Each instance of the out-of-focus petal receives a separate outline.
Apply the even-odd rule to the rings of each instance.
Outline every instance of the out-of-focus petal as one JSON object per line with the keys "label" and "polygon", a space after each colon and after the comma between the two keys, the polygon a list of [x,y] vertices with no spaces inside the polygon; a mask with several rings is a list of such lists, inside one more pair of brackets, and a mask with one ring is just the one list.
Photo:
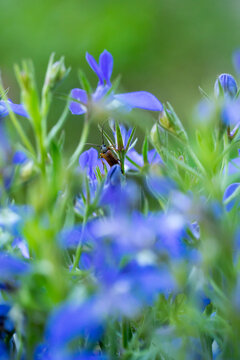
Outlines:
{"label": "out-of-focus petal", "polygon": [[154,111],[163,111],[163,106],[161,103],[155,96],[148,92],[142,91],[138,91],[140,92],[135,92],[120,94],[115,95],[114,98],[125,104],[134,108],[139,108]]}
{"label": "out-of-focus petal", "polygon": [[16,151],[13,156],[12,162],[17,165],[22,164],[27,161],[28,158],[27,158],[26,154],[22,151]]}
{"label": "out-of-focus petal", "polygon": [[90,148],[90,149],[81,154],[79,158],[79,164],[82,169],[87,170],[87,172],[88,176],[93,180],[96,179],[95,172],[94,172],[98,163],[98,153],[96,149],[92,148]]}
{"label": "out-of-focus petal", "polygon": [[3,100],[0,100],[0,118],[2,118],[8,115],[9,112],[5,103]]}
{"label": "out-of-focus petal", "polygon": [[90,339],[94,340],[99,338],[102,332],[102,313],[101,315],[94,299],[90,299],[84,303],[80,305],[72,303],[66,303],[62,305],[57,309],[53,313],[50,317],[47,328],[46,333],[46,337],[50,345],[50,346],[61,349],[60,348],[64,349],[68,343],[79,337],[83,337],[88,335]]}
{"label": "out-of-focus petal", "polygon": [[[76,88],[71,90],[71,97],[79,101],[84,104],[87,104],[88,98],[86,91],[81,89]],[[79,115],[84,114],[87,110],[83,105],[77,102],[72,101],[69,106],[70,111],[75,115]]]}
{"label": "out-of-focus petal", "polygon": [[30,258],[29,251],[26,241],[20,237],[16,237],[12,243],[12,247],[15,248],[15,247],[19,249],[23,257],[27,258],[28,259]]}
{"label": "out-of-focus petal", "polygon": [[27,272],[29,269],[29,264],[21,260],[6,253],[0,253],[0,278],[5,280],[10,279],[11,279],[11,277],[16,275],[20,275]]}
{"label": "out-of-focus petal", "polygon": [[[110,88],[111,87],[107,85],[103,85],[99,84],[96,89],[94,93],[92,95],[92,100],[96,102],[100,100],[106,95]],[[109,99],[108,100],[109,102]]]}
{"label": "out-of-focus petal", "polygon": [[151,164],[155,164],[162,163],[162,160],[160,156],[155,149],[150,149],[152,150],[148,151],[148,162]]}
{"label": "out-of-focus petal", "polygon": [[8,101],[8,103],[10,106],[12,111],[16,114],[21,116],[26,117],[28,118],[29,116],[23,105],[19,104],[15,104],[10,101]]}
{"label": "out-of-focus petal", "polygon": [[113,58],[111,54],[106,50],[104,50],[104,52],[100,55],[99,62],[102,73],[106,82],[109,86],[111,86],[111,82],[110,81],[112,73],[113,65]]}
{"label": "out-of-focus petal", "polygon": [[100,67],[97,63],[93,56],[88,53],[86,53],[86,59],[89,65],[96,74],[98,76],[99,80],[99,81],[102,85],[104,82],[104,77],[102,71]]}
{"label": "out-of-focus petal", "polygon": [[233,56],[233,63],[235,70],[239,75],[240,73],[240,49],[236,49],[238,50],[234,51]]}
{"label": "out-of-focus petal", "polygon": [[[227,200],[237,189],[240,185],[240,183],[234,183],[230,185],[229,185],[225,191],[223,198],[223,202]],[[236,201],[236,198],[235,198],[226,205],[226,210],[229,211],[232,209]]]}

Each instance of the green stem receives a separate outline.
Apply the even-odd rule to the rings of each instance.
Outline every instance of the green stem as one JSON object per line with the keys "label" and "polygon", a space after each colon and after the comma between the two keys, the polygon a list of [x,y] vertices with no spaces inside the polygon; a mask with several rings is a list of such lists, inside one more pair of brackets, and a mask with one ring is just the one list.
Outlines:
{"label": "green stem", "polygon": [[126,349],[128,348],[128,344],[131,339],[132,335],[131,330],[130,323],[128,319],[124,318],[122,321],[122,340],[123,348]]}
{"label": "green stem", "polygon": [[82,252],[83,238],[84,233],[87,221],[88,213],[88,207],[86,207],[86,208],[82,225],[81,235],[79,241],[76,252],[76,255],[74,261],[73,266],[71,270],[72,271],[74,271],[78,265],[81,257]]}
{"label": "green stem", "polygon": [[204,175],[206,175],[206,171],[205,169],[196,155],[190,146],[188,146],[188,151],[194,161],[195,161],[196,165],[198,165],[199,169],[201,170]]}
{"label": "green stem", "polygon": [[49,145],[51,141],[56,135],[62,127],[63,126],[69,112],[69,101],[67,101],[67,103],[63,111],[63,112],[58,121],[53,127],[50,131],[48,136],[47,139],[47,145]]}
{"label": "green stem", "polygon": [[68,167],[69,168],[71,168],[75,163],[82,151],[86,142],[88,136],[89,130],[89,122],[87,117],[86,116],[84,123],[83,129],[79,143],[75,151],[70,159],[70,161]]}

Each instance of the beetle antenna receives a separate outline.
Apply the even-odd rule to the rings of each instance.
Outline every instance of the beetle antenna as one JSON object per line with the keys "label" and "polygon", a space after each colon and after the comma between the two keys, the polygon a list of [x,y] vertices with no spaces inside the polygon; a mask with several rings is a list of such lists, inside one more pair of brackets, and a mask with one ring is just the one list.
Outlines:
{"label": "beetle antenna", "polygon": [[97,147],[101,147],[101,145],[99,145],[91,143],[85,143],[85,145],[89,145]]}

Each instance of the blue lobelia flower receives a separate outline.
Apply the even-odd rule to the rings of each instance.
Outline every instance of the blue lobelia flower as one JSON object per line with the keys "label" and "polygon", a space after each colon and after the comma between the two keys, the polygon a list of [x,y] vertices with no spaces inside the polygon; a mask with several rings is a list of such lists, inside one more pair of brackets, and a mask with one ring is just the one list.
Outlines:
{"label": "blue lobelia flower", "polygon": [[77,102],[72,101],[70,104],[70,111],[75,115],[80,115],[86,113],[88,106],[91,102],[96,103],[103,100],[103,106],[106,108],[112,109],[120,107],[135,108],[139,108],[154,111],[163,111],[163,106],[159,100],[155,96],[148,92],[144,91],[133,92],[121,94],[115,94],[111,89],[111,78],[113,66],[113,56],[107,51],[105,49],[99,58],[99,65],[96,61],[93,56],[87,53],[86,55],[86,59],[89,65],[96,74],[99,80],[97,88],[93,94],[91,94],[91,99],[89,99],[87,92],[82,89],[76,88],[71,91],[71,97],[79,101]]}
{"label": "blue lobelia flower", "polygon": [[18,276],[24,274],[29,271],[29,264],[24,261],[5,252],[1,252],[0,255],[0,279],[3,280],[11,280],[12,278],[13,277]]}
{"label": "blue lobelia flower", "polygon": [[79,163],[81,170],[85,171],[90,179],[91,180],[93,181],[96,180],[96,169],[98,166],[101,171],[103,168],[103,163],[104,162],[109,169],[109,166],[104,160],[103,158],[103,161],[99,158],[99,156],[97,150],[91,147],[89,150],[87,150],[80,155],[79,159]]}
{"label": "blue lobelia flower", "polygon": [[64,351],[67,347],[69,343],[75,339],[88,337],[89,341],[94,342],[98,340],[102,336],[104,318],[104,314],[100,312],[96,298],[90,298],[81,304],[71,301],[63,304],[55,310],[54,310],[49,319],[45,334],[49,348],[55,351]]}
{"label": "blue lobelia flower", "polygon": [[[128,153],[128,157],[135,163],[139,166],[142,167],[144,166],[144,161],[143,156],[138,153],[133,147],[132,149],[130,149]],[[152,150],[149,150],[147,155],[148,163],[151,165],[159,164],[163,163],[161,158],[160,156],[155,149],[150,149]],[[137,169],[135,165],[128,160],[126,158],[125,165],[127,170],[135,170]]]}
{"label": "blue lobelia flower", "polygon": [[8,115],[9,113],[9,106],[13,112],[18,115],[25,116],[23,117],[28,117],[28,114],[25,109],[23,105],[19,104],[15,104],[9,99],[8,101],[0,100],[0,119]]}

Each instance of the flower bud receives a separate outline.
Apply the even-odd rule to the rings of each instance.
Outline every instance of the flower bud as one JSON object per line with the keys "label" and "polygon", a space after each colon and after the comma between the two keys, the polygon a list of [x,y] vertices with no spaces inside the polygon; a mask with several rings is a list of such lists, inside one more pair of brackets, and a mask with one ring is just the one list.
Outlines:
{"label": "flower bud", "polygon": [[46,75],[44,84],[44,88],[49,88],[47,89],[53,90],[63,79],[67,74],[69,70],[70,69],[66,69],[64,62],[64,57],[61,57],[60,60],[53,63],[52,64],[53,57],[51,57],[48,67]]}
{"label": "flower bud", "polygon": [[232,99],[236,96],[238,89],[237,84],[235,80],[232,75],[228,74],[221,74],[217,79],[215,83],[214,90],[215,96],[218,98],[222,96],[227,97]]}

